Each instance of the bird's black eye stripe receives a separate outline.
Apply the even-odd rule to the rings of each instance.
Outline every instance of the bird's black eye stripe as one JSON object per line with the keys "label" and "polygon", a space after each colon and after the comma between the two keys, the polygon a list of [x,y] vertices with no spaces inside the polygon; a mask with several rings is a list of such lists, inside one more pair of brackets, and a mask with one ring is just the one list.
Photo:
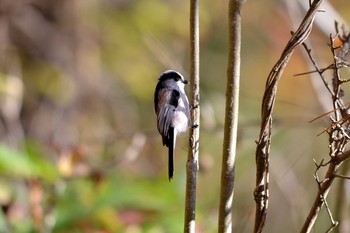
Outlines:
{"label": "bird's black eye stripe", "polygon": [[174,81],[178,81],[181,80],[181,77],[177,75],[176,75],[174,79],[176,80]]}

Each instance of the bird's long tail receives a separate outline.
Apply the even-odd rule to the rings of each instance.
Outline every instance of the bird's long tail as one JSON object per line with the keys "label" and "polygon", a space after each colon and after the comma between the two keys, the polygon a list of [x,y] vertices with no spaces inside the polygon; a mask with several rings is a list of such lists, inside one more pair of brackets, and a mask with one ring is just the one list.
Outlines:
{"label": "bird's long tail", "polygon": [[168,156],[168,175],[169,181],[173,178],[174,170],[174,154],[176,142],[176,133],[174,127],[169,127],[169,132],[168,130],[169,138],[169,146],[168,151],[169,149]]}

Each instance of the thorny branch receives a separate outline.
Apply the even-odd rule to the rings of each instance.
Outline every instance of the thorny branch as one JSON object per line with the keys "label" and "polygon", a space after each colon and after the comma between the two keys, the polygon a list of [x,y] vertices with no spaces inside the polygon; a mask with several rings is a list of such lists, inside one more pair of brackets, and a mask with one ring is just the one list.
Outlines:
{"label": "thorny branch", "polygon": [[311,31],[314,19],[322,0],[314,0],[310,5],[310,7],[299,27],[287,44],[280,58],[272,69],[268,77],[263,98],[261,115],[262,119],[259,139],[257,140],[256,157],[256,187],[254,193],[256,208],[254,232],[262,232],[265,222],[267,213],[269,196],[269,157],[271,140],[272,124],[272,116],[277,90],[277,85],[288,62],[296,47],[304,42],[309,35]]}
{"label": "thorny branch", "polygon": [[[322,80],[327,89],[331,95],[333,104],[333,110],[326,114],[334,113],[332,117],[330,115],[331,125],[323,131],[328,133],[329,141],[329,156],[330,160],[324,164],[324,159],[318,164],[315,160],[316,170],[314,175],[318,188],[318,192],[315,198],[313,205],[305,222],[300,232],[311,232],[311,231],[319,213],[324,205],[330,219],[331,225],[327,231],[330,232],[339,224],[334,219],[327,202],[327,197],[331,186],[335,178],[341,178],[348,179],[349,177],[338,175],[337,172],[344,161],[350,157],[350,150],[345,151],[350,139],[349,135],[350,129],[350,123],[349,104],[344,104],[343,98],[344,94],[342,87],[342,85],[348,82],[348,80],[341,79],[340,72],[341,68],[349,66],[350,33],[345,32],[344,27],[341,35],[340,33],[335,37],[330,36],[330,47],[333,57],[333,64],[327,67],[333,71],[331,83],[328,83],[323,70],[318,67],[311,53],[311,51],[304,43],[304,47],[312,62],[316,71]],[[327,172],[323,179],[319,178],[318,173],[321,168],[327,168]],[[335,39],[340,39],[342,43],[341,47],[335,47],[334,43]]]}

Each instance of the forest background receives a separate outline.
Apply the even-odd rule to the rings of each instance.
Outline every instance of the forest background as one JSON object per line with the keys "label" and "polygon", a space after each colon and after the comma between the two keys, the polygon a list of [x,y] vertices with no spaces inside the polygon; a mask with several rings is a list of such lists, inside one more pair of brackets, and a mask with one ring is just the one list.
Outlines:
{"label": "forest background", "polygon": [[[163,147],[157,131],[153,107],[153,93],[159,74],[167,69],[177,69],[188,78],[189,66],[189,3],[185,1],[92,0],[88,1],[68,0],[54,1],[36,0],[24,1],[1,0],[0,5],[0,108],[1,112],[0,131],[0,203],[2,210],[0,217],[0,232],[182,232],[183,226],[186,158],[188,141],[186,135],[179,137],[175,161],[175,176],[170,184],[167,178],[167,149]],[[274,116],[274,131],[271,155],[271,197],[266,232],[297,232],[306,217],[317,189],[313,176],[315,168],[313,159],[320,160],[328,154],[327,137],[323,135],[317,136],[327,125],[326,118],[312,123],[308,121],[327,111],[317,94],[310,76],[293,76],[309,70],[305,62],[305,52],[299,48],[290,62],[280,83]],[[242,51],[239,132],[237,154],[233,225],[236,232],[252,232],[255,208],[253,193],[255,186],[255,149],[259,131],[260,105],[267,75],[290,37],[290,31],[295,30],[291,19],[296,16],[287,10],[285,1],[246,1],[242,17]],[[216,232],[218,213],[227,62],[227,1],[200,1],[200,36],[201,126],[197,205],[197,232]],[[327,35],[316,27],[309,41],[325,67],[332,59],[328,46],[330,30]],[[344,1],[329,1],[342,17],[349,22],[349,3]],[[325,210],[316,223],[315,232],[323,231],[329,224]],[[328,201],[331,207],[336,207],[337,197],[331,193]],[[316,15],[327,18],[328,11]],[[329,18],[332,25],[335,19]],[[344,204],[350,206],[348,199]]]}

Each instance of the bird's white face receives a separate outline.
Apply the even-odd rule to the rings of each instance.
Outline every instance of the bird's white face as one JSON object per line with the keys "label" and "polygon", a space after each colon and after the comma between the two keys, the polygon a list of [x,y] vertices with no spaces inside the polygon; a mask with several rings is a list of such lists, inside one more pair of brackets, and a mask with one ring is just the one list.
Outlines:
{"label": "bird's white face", "polygon": [[183,80],[179,80],[176,82],[182,92],[184,92],[185,84],[184,85]]}

